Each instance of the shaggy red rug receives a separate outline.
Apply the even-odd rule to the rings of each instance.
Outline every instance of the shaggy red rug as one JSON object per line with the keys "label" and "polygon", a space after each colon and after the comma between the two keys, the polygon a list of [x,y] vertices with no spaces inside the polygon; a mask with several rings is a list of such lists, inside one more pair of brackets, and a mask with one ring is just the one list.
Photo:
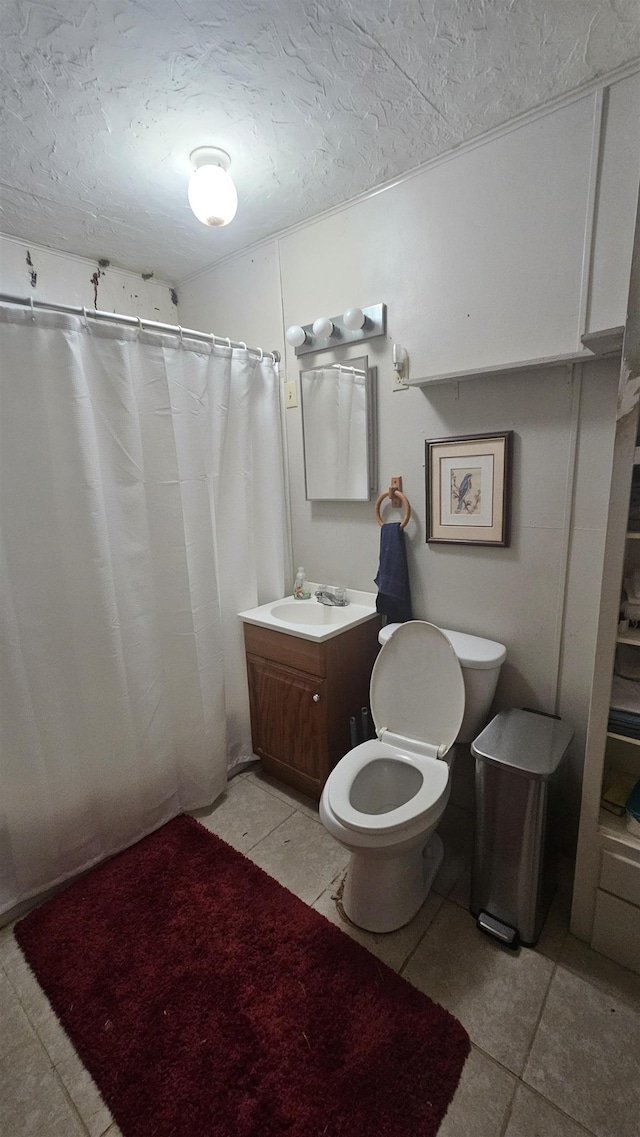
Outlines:
{"label": "shaggy red rug", "polygon": [[180,817],[96,869],[30,914],[16,926],[17,941],[126,1137],[433,1137],[447,1109],[469,1050],[468,1036],[459,1022],[253,864],[190,817]]}

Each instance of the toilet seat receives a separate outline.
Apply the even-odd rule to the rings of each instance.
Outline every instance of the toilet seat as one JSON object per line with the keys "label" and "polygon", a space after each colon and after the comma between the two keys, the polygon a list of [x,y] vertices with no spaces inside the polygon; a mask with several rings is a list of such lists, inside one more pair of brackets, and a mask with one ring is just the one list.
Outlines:
{"label": "toilet seat", "polygon": [[[409,822],[429,822],[431,815],[437,817],[441,800],[447,793],[449,774],[448,764],[435,757],[431,757],[375,739],[361,744],[348,753],[332,772],[326,785],[329,806],[335,817],[349,829],[365,834],[389,834],[402,828]],[[351,795],[355,780],[361,771],[379,761],[401,762],[415,769],[422,778],[422,783],[416,792],[403,804],[382,813],[364,813],[352,804]]]}
{"label": "toilet seat", "polygon": [[[440,629],[424,621],[410,621],[400,626],[380,651],[373,669],[370,686],[371,711],[378,738],[362,743],[346,754],[331,773],[325,787],[329,806],[337,819],[349,829],[365,834],[389,834],[421,819],[427,822],[431,813],[437,817],[439,804],[448,791],[449,766],[441,760],[456,740],[464,714],[465,690],[461,667],[451,643]],[[353,786],[361,771],[379,761],[403,763],[417,770],[422,780],[417,789],[401,804],[384,812],[364,812],[353,801]]]}

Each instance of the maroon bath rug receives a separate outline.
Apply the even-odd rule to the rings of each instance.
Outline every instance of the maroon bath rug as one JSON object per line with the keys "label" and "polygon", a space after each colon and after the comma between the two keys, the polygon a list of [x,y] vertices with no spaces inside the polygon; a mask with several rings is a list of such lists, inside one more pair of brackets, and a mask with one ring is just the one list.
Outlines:
{"label": "maroon bath rug", "polygon": [[458,1021],[243,856],[189,817],[180,817],[91,872],[27,916],[16,927],[16,939],[125,1137],[433,1137],[453,1096],[470,1047],[467,1034]]}

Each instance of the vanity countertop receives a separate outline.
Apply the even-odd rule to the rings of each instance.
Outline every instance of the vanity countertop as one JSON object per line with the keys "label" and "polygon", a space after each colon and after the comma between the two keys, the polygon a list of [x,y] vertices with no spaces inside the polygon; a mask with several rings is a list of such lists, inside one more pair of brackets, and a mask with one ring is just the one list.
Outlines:
{"label": "vanity countertop", "polygon": [[345,631],[376,617],[376,594],[347,589],[346,594],[349,603],[343,607],[322,605],[313,594],[319,585],[309,583],[308,587],[312,594],[307,601],[288,596],[239,613],[239,617],[245,622],[304,639],[319,642],[325,641],[341,634]]}

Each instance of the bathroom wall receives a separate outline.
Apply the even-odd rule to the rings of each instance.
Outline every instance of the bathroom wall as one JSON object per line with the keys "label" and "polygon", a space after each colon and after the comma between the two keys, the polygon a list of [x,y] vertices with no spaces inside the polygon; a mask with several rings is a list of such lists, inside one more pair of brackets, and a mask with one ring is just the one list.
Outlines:
{"label": "bathroom wall", "polygon": [[[379,486],[385,488],[391,475],[400,475],[414,512],[406,534],[415,616],[503,641],[509,650],[495,706],[526,705],[563,714],[577,731],[565,774],[566,843],[569,850],[575,840],[595,641],[613,441],[618,362],[596,361],[572,372],[564,367],[397,392],[392,389],[391,344],[398,341],[408,349],[412,377],[571,352],[580,346],[580,333],[624,323],[640,160],[640,75],[635,74],[500,131],[433,163],[391,187],[334,211],[180,284],[181,321],[282,351],[286,326],[340,313],[348,306],[387,302],[388,335],[365,344],[370,364],[377,367]],[[515,431],[511,546],[505,550],[425,544],[424,444],[426,439],[495,430]],[[370,504],[308,503],[304,496],[300,409],[285,410],[293,536],[293,564],[304,564],[309,577],[375,591],[379,535]],[[286,347],[282,377],[296,378],[302,362]]]}
{"label": "bathroom wall", "polygon": [[0,234],[0,292],[24,298],[32,296],[34,300],[93,308],[175,324],[177,320],[177,294],[170,283],[152,278],[145,281],[141,275],[76,256],[69,252],[46,248]]}
{"label": "bathroom wall", "polygon": [[[388,188],[331,211],[179,284],[179,307],[171,284],[106,266],[70,254],[0,236],[0,291],[56,302],[106,309],[212,331],[283,353],[283,377],[297,377],[301,364],[283,341],[286,326],[340,313],[346,306],[384,301],[388,307],[388,335],[364,345],[371,365],[377,366],[379,486],[400,473],[414,511],[407,533],[415,616],[504,641],[509,651],[495,706],[524,705],[559,711],[577,730],[565,776],[566,838],[570,849],[576,829],[595,640],[613,440],[618,365],[610,360],[594,362],[571,374],[565,367],[396,392],[392,390],[391,343],[400,341],[409,351],[411,377],[574,351],[581,332],[623,323],[640,161],[640,77],[637,73],[521,121],[458,150]],[[429,438],[508,429],[515,431],[511,546],[503,550],[425,544],[424,441]],[[369,505],[305,502],[300,410],[285,410],[293,538],[292,564],[304,564],[310,577],[375,591],[379,534]],[[468,781],[458,786],[460,801],[468,803]]]}

